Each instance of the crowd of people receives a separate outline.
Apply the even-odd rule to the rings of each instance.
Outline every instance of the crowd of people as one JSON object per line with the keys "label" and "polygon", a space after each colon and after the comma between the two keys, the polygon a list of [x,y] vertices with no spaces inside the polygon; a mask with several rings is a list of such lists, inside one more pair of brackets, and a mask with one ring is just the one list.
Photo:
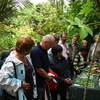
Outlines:
{"label": "crowd of people", "polygon": [[[69,88],[72,83],[74,78],[81,73],[83,69],[87,67],[87,62],[91,61],[92,56],[94,55],[94,60],[98,62],[100,61],[100,46],[99,35],[96,35],[94,38],[95,41],[89,48],[87,40],[82,40],[82,43],[80,47],[77,43],[79,37],[75,35],[72,38],[71,42],[67,43],[66,42],[68,34],[66,32],[62,32],[60,36],[56,35],[52,35],[48,34],[44,36],[43,37],[40,43],[38,43],[35,47],[35,43],[34,41],[30,36],[26,35],[21,35],[18,39],[14,48],[10,53],[10,54],[5,60],[1,68],[0,73],[0,85],[4,90],[4,99],[7,100],[46,100],[45,97],[44,93],[47,92],[44,88],[44,84],[47,83],[49,87],[51,85],[48,83],[54,82],[59,85],[57,85],[55,89],[49,91],[50,95],[52,99],[50,100],[57,100],[59,94],[61,100],[68,100],[67,93],[68,95]],[[53,73],[49,74],[48,73],[51,69]],[[95,46],[97,46],[97,48],[95,51]]]}

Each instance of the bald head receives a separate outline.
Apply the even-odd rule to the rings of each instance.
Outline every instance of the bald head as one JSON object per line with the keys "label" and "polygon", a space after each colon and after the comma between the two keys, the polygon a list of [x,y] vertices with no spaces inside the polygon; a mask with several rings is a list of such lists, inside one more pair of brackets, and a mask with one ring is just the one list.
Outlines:
{"label": "bald head", "polygon": [[42,39],[42,42],[39,44],[41,45],[43,49],[47,50],[51,48],[55,42],[55,40],[53,36],[48,34],[49,35],[45,35]]}
{"label": "bald head", "polygon": [[47,42],[55,41],[54,37],[53,36],[48,34],[49,35],[45,35],[42,39],[42,41],[49,41]]}

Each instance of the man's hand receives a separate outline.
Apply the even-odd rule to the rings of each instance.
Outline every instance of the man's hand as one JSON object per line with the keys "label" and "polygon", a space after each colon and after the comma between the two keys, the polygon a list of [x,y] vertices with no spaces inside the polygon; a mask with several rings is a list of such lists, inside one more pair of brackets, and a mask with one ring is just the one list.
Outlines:
{"label": "man's hand", "polygon": [[49,78],[45,80],[45,81],[49,82],[53,80],[54,79],[50,76]]}
{"label": "man's hand", "polygon": [[69,54],[70,53],[69,50],[66,50],[66,53]]}
{"label": "man's hand", "polygon": [[45,72],[45,70],[41,68],[36,68],[37,73],[38,73],[43,77],[47,79],[45,80],[49,82],[54,79],[46,73],[48,72]]}

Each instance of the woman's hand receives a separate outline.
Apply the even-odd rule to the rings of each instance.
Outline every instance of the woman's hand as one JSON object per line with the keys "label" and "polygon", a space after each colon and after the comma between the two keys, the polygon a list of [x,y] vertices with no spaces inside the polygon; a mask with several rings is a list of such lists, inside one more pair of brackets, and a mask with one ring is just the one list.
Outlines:
{"label": "woman's hand", "polygon": [[64,78],[64,82],[67,84],[72,84],[72,80],[70,78],[66,78],[65,80]]}
{"label": "woman's hand", "polygon": [[23,82],[22,87],[26,92],[26,90],[30,90],[30,84],[25,82],[24,80]]}

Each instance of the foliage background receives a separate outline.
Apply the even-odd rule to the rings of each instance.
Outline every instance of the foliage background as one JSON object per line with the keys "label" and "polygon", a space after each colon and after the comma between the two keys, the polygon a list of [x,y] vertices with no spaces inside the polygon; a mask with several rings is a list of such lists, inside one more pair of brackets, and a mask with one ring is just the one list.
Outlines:
{"label": "foliage background", "polygon": [[31,36],[35,41],[37,45],[37,42],[40,42],[42,37],[47,34],[56,34],[60,35],[60,33],[64,31],[68,33],[67,43],[68,42],[70,42],[73,35],[77,35],[80,37],[78,43],[80,46],[81,44],[81,40],[84,39],[88,40],[88,41],[90,45],[93,41],[93,37],[94,35],[99,33],[100,31],[100,1],[98,0],[93,1],[91,0],[70,0],[70,3],[68,7],[64,2],[64,0],[48,0],[51,2],[47,3],[44,3],[34,4],[27,1],[22,3],[23,5],[23,6],[15,7],[16,3],[11,0],[0,0],[0,43],[0,50],[5,50],[9,49],[14,46],[18,37],[23,34],[27,34]]}

